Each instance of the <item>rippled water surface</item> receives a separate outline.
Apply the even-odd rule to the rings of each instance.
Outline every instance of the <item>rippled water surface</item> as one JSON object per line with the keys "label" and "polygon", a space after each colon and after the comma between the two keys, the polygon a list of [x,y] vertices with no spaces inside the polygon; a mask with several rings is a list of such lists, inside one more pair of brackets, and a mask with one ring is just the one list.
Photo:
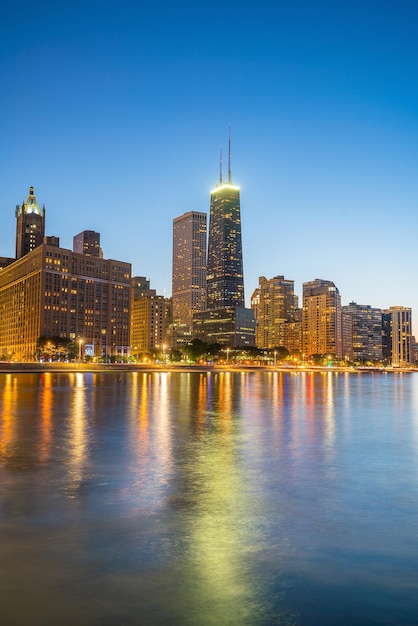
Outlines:
{"label": "rippled water surface", "polygon": [[157,373],[0,374],[0,623],[8,626],[57,625],[253,625],[418,624],[418,375],[253,372],[168,373]]}

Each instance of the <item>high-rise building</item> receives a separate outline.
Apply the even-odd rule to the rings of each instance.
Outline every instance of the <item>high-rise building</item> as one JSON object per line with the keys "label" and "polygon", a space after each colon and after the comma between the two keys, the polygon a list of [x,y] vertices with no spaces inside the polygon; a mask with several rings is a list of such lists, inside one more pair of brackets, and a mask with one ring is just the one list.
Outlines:
{"label": "high-rise building", "polygon": [[306,357],[316,354],[327,355],[333,355],[338,359],[342,359],[342,329],[341,298],[338,290],[333,282],[316,278],[314,281],[303,283],[302,339],[302,350]]}
{"label": "high-rise building", "polygon": [[343,357],[346,363],[353,360],[353,313],[343,310],[341,314],[342,318],[342,351]]}
{"label": "high-rise building", "polygon": [[412,312],[411,308],[399,306],[393,306],[383,312],[384,328],[384,334],[390,332],[391,360],[392,365],[396,367],[401,367],[410,365],[414,363],[413,348],[412,321]]}
{"label": "high-rise building", "polygon": [[211,191],[207,271],[207,309],[213,309],[223,307],[244,307],[244,286],[240,202],[240,189],[231,183],[230,156],[229,149],[228,164],[228,182],[222,182],[222,167],[220,171],[219,184]]}
{"label": "high-rise building", "polygon": [[368,305],[362,305],[352,302],[342,307],[343,313],[350,313],[352,317],[352,346],[353,360],[363,362],[368,360],[381,361],[382,357],[382,310]]}
{"label": "high-rise building", "polygon": [[20,259],[32,250],[43,243],[45,231],[45,206],[41,212],[34,192],[34,188],[30,186],[29,194],[26,200],[21,206],[17,205],[15,214],[16,218],[16,259]]}
{"label": "high-rise building", "polygon": [[90,230],[85,230],[78,234],[73,237],[73,251],[79,254],[82,254],[99,258],[103,258],[103,255],[100,244],[100,233]]}
{"label": "high-rise building", "polygon": [[185,325],[192,331],[193,313],[206,309],[206,255],[207,233],[207,214],[202,212],[190,211],[173,220],[173,255],[172,278],[172,300],[174,324]]}
{"label": "high-rise building", "polygon": [[259,277],[258,299],[255,313],[256,319],[256,346],[260,348],[288,347],[288,324],[295,321],[295,313],[298,307],[298,299],[294,292],[294,281],[286,279],[282,276],[277,276],[269,280],[263,276]]}
{"label": "high-rise building", "polygon": [[156,294],[156,290],[150,288],[150,281],[143,277],[136,276],[131,279],[132,295],[131,322],[131,354],[138,357],[142,354],[153,350],[157,348],[162,348],[166,340],[166,325],[167,305],[164,296]]}
{"label": "high-rise building", "polygon": [[45,237],[43,243],[4,269],[0,273],[0,349],[2,353],[11,354],[18,360],[31,360],[35,358],[37,343],[40,338],[63,338],[82,343],[84,353],[101,358],[115,356],[120,357],[129,356],[131,265],[121,261],[96,258],[61,248],[57,237]]}
{"label": "high-rise building", "polygon": [[382,313],[382,359],[385,365],[391,364],[392,352],[392,344],[391,313],[387,310],[383,310]]}
{"label": "high-rise building", "polygon": [[204,311],[198,312],[194,315],[194,337],[211,344],[217,344],[227,347],[254,347],[255,323],[253,311],[250,309],[242,307],[221,307],[216,309],[208,309]]}
{"label": "high-rise building", "polygon": [[138,299],[143,296],[148,295],[156,295],[156,290],[150,288],[150,280],[143,276],[136,276],[131,278],[131,284],[133,292],[132,293],[133,299]]}
{"label": "high-rise building", "polygon": [[221,162],[219,183],[211,193],[207,272],[207,308],[193,314],[193,336],[209,343],[218,343],[227,347],[255,346],[255,321],[253,311],[245,308],[240,207],[240,188],[231,183],[230,156],[230,140],[229,142],[228,167],[228,183],[222,183],[222,157]]}

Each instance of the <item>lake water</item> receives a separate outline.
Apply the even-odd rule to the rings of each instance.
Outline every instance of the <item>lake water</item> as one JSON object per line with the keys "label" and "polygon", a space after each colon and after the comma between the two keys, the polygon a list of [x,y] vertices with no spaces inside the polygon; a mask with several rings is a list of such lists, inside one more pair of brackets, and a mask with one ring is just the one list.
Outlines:
{"label": "lake water", "polygon": [[141,373],[1,374],[0,382],[0,623],[6,626],[67,625],[87,626],[176,625],[194,626],[251,625],[405,625],[418,623],[418,376],[414,374],[358,374],[213,371],[209,373]]}

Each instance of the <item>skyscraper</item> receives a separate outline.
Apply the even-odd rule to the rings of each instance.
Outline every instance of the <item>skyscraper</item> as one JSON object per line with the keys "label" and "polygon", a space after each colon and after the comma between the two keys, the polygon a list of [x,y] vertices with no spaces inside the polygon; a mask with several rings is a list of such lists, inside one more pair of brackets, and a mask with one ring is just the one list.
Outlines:
{"label": "skyscraper", "polygon": [[[295,321],[295,315],[298,305],[298,299],[294,292],[294,281],[286,279],[282,276],[277,276],[269,280],[262,275],[259,279],[259,296],[257,305],[256,326],[256,345],[260,348],[264,348],[285,347],[289,349],[288,335],[289,323]],[[295,348],[292,343],[291,349]]]}
{"label": "skyscraper", "polygon": [[30,186],[29,194],[26,200],[21,206],[17,205],[15,214],[16,216],[16,259],[20,259],[32,250],[43,243],[43,239],[45,232],[45,206],[41,212],[34,192],[34,188]]}
{"label": "skyscraper", "polygon": [[222,156],[220,162],[220,171],[219,184],[211,191],[208,255],[207,268],[207,308],[193,314],[193,336],[209,343],[217,343],[224,346],[235,347],[253,346],[255,342],[255,321],[253,311],[244,307],[244,291],[239,188],[231,183],[230,157],[230,141],[229,139],[228,162],[228,183],[222,183]]}
{"label": "skyscraper", "polygon": [[382,358],[382,313],[381,309],[371,307],[370,305],[360,305],[354,302],[352,302],[342,307],[343,313],[350,313],[352,317],[352,353],[354,360],[361,362],[369,360],[380,361]]}
{"label": "skyscraper", "polygon": [[173,316],[175,324],[185,324],[191,331],[192,325],[193,313],[206,309],[206,255],[207,233],[207,214],[202,212],[190,211],[173,220],[173,255],[172,278],[172,292]]}
{"label": "skyscraper", "polygon": [[100,244],[100,233],[90,230],[85,230],[78,234],[73,237],[73,250],[75,253],[82,254],[99,258],[103,258],[102,250]]}
{"label": "skyscraper", "polygon": [[229,140],[228,161],[228,180],[225,184],[222,179],[222,158],[221,163],[219,183],[211,192],[207,274],[207,308],[212,309],[223,307],[244,307],[244,288],[240,206],[240,188],[231,183],[230,156],[230,142]]}
{"label": "skyscraper", "polygon": [[393,306],[383,312],[383,320],[385,317],[389,319],[389,324],[384,325],[384,332],[390,330],[391,361],[392,365],[397,367],[407,366],[413,364],[413,348],[412,325],[412,313],[411,308],[399,306]]}
{"label": "skyscraper", "polygon": [[338,359],[342,359],[342,328],[341,297],[337,288],[333,282],[320,279],[316,279],[303,284],[302,340],[302,350],[307,357],[316,354],[332,354]]}

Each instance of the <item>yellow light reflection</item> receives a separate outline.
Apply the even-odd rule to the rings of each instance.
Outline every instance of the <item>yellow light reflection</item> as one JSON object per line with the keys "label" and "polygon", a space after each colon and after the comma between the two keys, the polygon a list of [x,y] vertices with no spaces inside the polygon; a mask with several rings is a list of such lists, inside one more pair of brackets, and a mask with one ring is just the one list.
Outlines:
{"label": "yellow light reflection", "polygon": [[40,462],[44,463],[48,460],[50,452],[52,433],[52,407],[53,401],[52,374],[49,372],[45,372],[42,376],[41,400],[40,401],[41,408],[40,421],[40,427],[41,439],[39,449],[39,458]]}
{"label": "yellow light reflection", "polygon": [[[249,501],[238,456],[231,444],[231,439],[225,430],[218,430],[213,436],[213,445],[198,447],[198,454],[193,460],[195,492],[200,494],[194,503],[193,515],[187,531],[189,548],[186,553],[187,565],[196,581],[196,602],[200,605],[201,615],[210,615],[214,623],[222,624],[231,623],[252,623],[252,610],[256,616],[259,612],[257,593],[253,577],[247,575],[246,564],[258,539],[257,530],[242,525],[241,521],[255,504]],[[224,390],[231,386],[229,377],[224,377],[218,391],[218,402]],[[201,624],[209,624],[203,616]]]}
{"label": "yellow light reflection", "polygon": [[[325,413],[324,417],[325,427],[325,443],[329,448],[333,448],[335,437],[335,426],[334,383],[335,379],[333,372],[328,372],[325,383],[326,393]],[[334,375],[338,377],[338,373]]]}
{"label": "yellow light reflection", "polygon": [[69,438],[70,483],[69,487],[70,491],[70,497],[75,497],[74,493],[83,481],[84,477],[83,471],[85,463],[88,444],[87,439],[87,413],[86,391],[84,387],[84,376],[82,372],[74,374],[74,383],[72,408],[69,425]]}
{"label": "yellow light reflection", "polygon": [[0,454],[5,457],[8,455],[9,448],[15,436],[15,409],[17,401],[17,390],[16,381],[10,373],[5,376],[5,382],[1,396],[1,416],[0,441]]}

